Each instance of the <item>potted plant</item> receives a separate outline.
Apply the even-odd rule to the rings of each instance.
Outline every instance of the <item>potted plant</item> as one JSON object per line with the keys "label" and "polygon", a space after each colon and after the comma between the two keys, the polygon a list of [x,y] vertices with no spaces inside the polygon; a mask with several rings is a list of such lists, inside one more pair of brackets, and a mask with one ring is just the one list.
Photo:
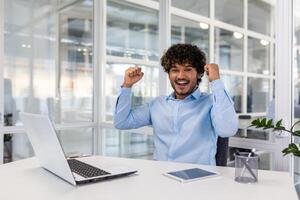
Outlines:
{"label": "potted plant", "polygon": [[[275,123],[274,124],[272,119],[269,119],[269,120],[265,118],[259,119],[259,118],[252,121],[250,126],[248,127],[252,127],[255,126],[255,128],[263,128],[264,130],[269,129],[273,129],[270,131],[274,132],[279,131],[283,131],[287,132],[291,134],[291,136],[296,136],[300,137],[300,130],[294,130],[295,126],[300,123],[300,121],[295,122],[291,127],[292,128],[288,129],[282,125],[282,119]],[[282,150],[282,152],[284,156],[291,153],[295,156],[300,157],[300,152],[297,144],[296,144],[291,141],[291,143],[286,148]]]}

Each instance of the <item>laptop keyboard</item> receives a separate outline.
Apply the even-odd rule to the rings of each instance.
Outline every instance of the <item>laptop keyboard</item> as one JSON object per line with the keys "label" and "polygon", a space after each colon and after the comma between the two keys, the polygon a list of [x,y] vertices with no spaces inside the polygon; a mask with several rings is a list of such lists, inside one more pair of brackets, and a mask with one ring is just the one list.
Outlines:
{"label": "laptop keyboard", "polygon": [[106,175],[111,174],[107,172],[98,168],[92,166],[88,164],[75,159],[69,159],[67,160],[72,172],[74,172],[86,178],[87,178],[93,177]]}

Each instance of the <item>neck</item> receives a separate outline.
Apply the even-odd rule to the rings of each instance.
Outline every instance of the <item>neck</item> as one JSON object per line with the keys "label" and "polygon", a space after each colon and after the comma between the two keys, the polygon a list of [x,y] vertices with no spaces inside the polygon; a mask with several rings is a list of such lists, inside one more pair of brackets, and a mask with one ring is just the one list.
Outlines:
{"label": "neck", "polygon": [[196,85],[194,89],[192,90],[194,91],[192,91],[188,94],[181,95],[176,93],[176,90],[175,93],[175,99],[181,99],[181,100],[192,94],[192,93],[198,89],[198,85]]}

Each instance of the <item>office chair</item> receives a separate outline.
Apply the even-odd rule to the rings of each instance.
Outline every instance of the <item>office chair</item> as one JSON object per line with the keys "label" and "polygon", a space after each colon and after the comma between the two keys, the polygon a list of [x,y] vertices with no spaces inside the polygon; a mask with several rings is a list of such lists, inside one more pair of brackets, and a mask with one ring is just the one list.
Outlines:
{"label": "office chair", "polygon": [[224,138],[218,137],[217,142],[217,152],[215,157],[216,159],[216,165],[219,166],[227,166],[228,149],[228,144],[229,138]]}

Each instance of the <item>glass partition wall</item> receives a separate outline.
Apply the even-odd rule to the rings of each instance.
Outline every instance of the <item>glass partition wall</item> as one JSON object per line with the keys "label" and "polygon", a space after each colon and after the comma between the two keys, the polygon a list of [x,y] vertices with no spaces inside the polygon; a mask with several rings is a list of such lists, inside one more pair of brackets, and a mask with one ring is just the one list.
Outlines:
{"label": "glass partition wall", "polygon": [[[4,57],[3,78],[4,89],[0,95],[3,100],[4,126],[3,130],[5,143],[4,158],[5,162],[28,157],[33,154],[17,114],[21,111],[46,114],[54,121],[59,132],[59,137],[67,154],[96,154],[100,152],[105,155],[132,157],[151,159],[153,148],[151,127],[128,131],[121,131],[114,129],[112,123],[114,106],[126,68],[137,65],[141,66],[146,76],[133,88],[133,106],[137,106],[158,96],[160,88],[158,84],[163,77],[160,73],[159,52],[164,51],[159,43],[159,14],[167,11],[160,9],[159,1],[145,0],[138,1],[116,0],[105,0],[96,12],[103,10],[106,17],[105,23],[100,26],[100,31],[105,29],[105,37],[94,35],[98,14],[94,12],[95,6],[100,2],[91,0],[41,1],[2,0],[4,4]],[[266,116],[269,106],[273,103],[275,78],[274,69],[274,13],[275,5],[274,1],[254,0],[221,0],[215,1],[203,0],[199,1],[189,0],[183,1],[171,0],[171,22],[164,25],[170,27],[170,44],[181,43],[189,43],[197,45],[206,53],[208,62],[214,62],[220,65],[222,78],[235,104],[235,109],[241,118],[239,133],[230,140],[230,148],[257,149],[264,159],[263,169],[276,169],[274,162],[280,162],[278,147],[272,143],[274,139],[266,133],[252,131],[245,128],[254,117]],[[99,52],[106,52],[100,65],[95,64],[95,41],[100,41],[105,44],[103,49],[96,49]],[[208,80],[204,78],[200,86],[201,91],[209,92]],[[103,79],[94,73],[100,69]],[[165,96],[172,91],[168,84]],[[93,117],[97,115],[104,116],[98,121]],[[98,95],[99,102],[94,102],[94,95]],[[96,105],[100,105],[104,108],[100,112]],[[96,78],[101,85],[94,85]],[[11,13],[21,13],[17,17]],[[101,88],[102,93],[97,90]]]}
{"label": "glass partition wall", "polygon": [[[300,11],[299,13],[300,7],[300,2],[298,1],[293,1],[293,10],[294,28],[294,32],[293,39],[294,37],[293,46],[293,77],[292,82],[293,80],[293,84],[294,110],[294,114],[293,112],[294,117],[293,122],[296,122],[300,120]],[[294,168],[293,172],[296,189],[299,195],[300,191],[300,158],[298,157],[294,157]],[[296,143],[300,143],[300,138],[295,136],[294,141]],[[296,124],[295,130],[299,130],[300,126]]]}
{"label": "glass partition wall", "polygon": [[65,148],[66,154],[92,154],[93,114],[93,20],[93,0],[75,1],[26,1],[14,0],[12,1],[4,1],[4,54],[3,81],[4,89],[2,93],[4,101],[4,126],[7,130],[4,136],[4,162],[25,158],[33,155],[30,144],[23,132],[22,124],[19,117],[19,112],[26,112],[47,114],[56,125],[61,126],[65,130],[59,130],[58,136]]}

